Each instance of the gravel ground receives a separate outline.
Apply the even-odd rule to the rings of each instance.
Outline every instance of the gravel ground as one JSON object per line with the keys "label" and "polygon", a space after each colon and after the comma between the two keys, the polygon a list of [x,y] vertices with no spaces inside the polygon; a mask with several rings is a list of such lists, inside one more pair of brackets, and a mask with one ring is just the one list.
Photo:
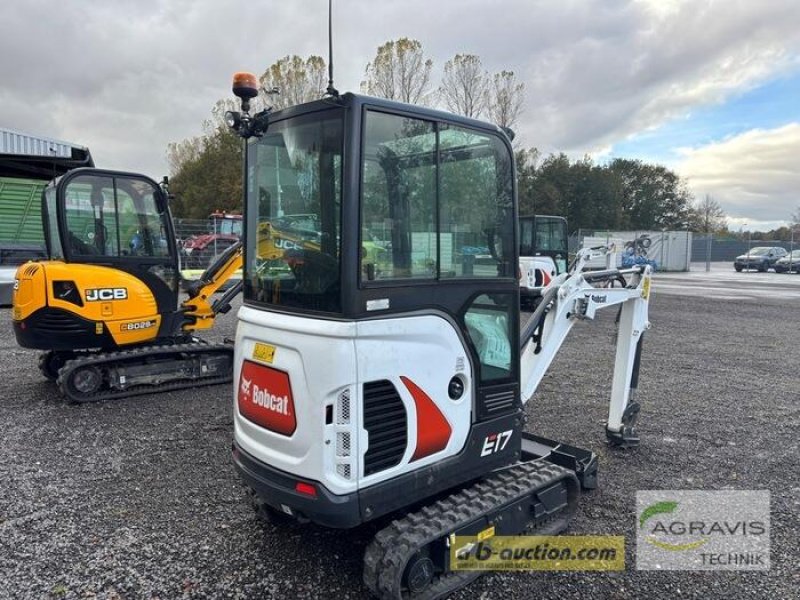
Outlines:
{"label": "gravel ground", "polygon": [[[529,430],[597,451],[601,461],[601,488],[584,495],[570,533],[625,535],[629,542],[624,573],[574,573],[488,574],[457,597],[552,598],[795,598],[799,586],[797,548],[800,485],[797,472],[799,427],[797,326],[784,305],[761,301],[717,301],[656,294],[651,304],[652,329],[646,340],[640,384],[642,447],[628,451],[611,450],[605,446],[604,428],[613,358],[612,314],[595,323],[580,324],[527,409]],[[251,511],[230,459],[232,427],[229,387],[224,386],[76,407],[62,405],[52,384],[42,380],[36,367],[36,353],[17,348],[11,332],[9,310],[0,311],[0,424],[0,598],[180,598],[367,597],[361,582],[361,557],[372,532],[368,528],[345,533],[315,527],[285,528],[259,524]],[[634,569],[635,492],[641,489],[769,489],[772,493],[772,569],[768,572],[639,572]],[[222,318],[212,337],[231,336],[235,327],[234,310]]]}

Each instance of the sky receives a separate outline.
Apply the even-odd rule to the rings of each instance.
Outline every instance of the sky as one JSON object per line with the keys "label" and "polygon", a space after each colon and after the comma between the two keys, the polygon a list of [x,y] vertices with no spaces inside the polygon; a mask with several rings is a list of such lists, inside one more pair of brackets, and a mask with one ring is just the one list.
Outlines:
{"label": "sky", "polygon": [[[432,80],[438,83],[444,63],[458,53],[477,54],[488,71],[512,70],[525,85],[525,107],[516,128],[521,145],[581,157],[588,154],[601,164],[618,156],[665,164],[683,176],[698,199],[708,194],[724,207],[732,229],[769,229],[786,223],[800,207],[800,2],[796,0],[503,0],[333,0],[335,85],[341,91],[357,91],[366,65],[383,42],[405,36],[419,40],[434,63]],[[230,97],[231,74],[244,69],[260,74],[268,65],[288,54],[327,56],[327,1],[320,0],[4,0],[0,22],[0,126],[89,146],[98,166],[140,172],[158,178],[167,173],[167,145],[199,134],[216,100]]]}

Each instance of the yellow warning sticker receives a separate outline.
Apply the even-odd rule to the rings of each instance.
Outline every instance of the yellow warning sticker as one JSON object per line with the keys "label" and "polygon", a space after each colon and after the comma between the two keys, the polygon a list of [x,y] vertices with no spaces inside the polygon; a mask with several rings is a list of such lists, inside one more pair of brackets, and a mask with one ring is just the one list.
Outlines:
{"label": "yellow warning sticker", "polygon": [[641,294],[643,299],[648,299],[650,292],[651,277],[646,277],[642,283],[642,290]]}
{"label": "yellow warning sticker", "polygon": [[483,541],[492,537],[495,535],[495,528],[496,527],[492,526],[482,531],[477,534],[477,541]]}
{"label": "yellow warning sticker", "polygon": [[263,362],[272,363],[273,361],[276,348],[271,345],[263,343],[256,343],[254,348],[253,355],[253,359]]}

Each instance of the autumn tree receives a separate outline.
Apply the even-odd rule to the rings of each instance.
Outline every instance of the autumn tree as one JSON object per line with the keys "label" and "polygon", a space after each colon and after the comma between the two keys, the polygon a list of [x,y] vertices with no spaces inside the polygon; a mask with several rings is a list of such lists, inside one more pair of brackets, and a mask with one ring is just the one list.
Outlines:
{"label": "autumn tree", "polygon": [[719,203],[707,194],[693,206],[692,213],[692,229],[698,232],[707,233],[717,233],[727,229],[727,222],[726,215]]}
{"label": "autumn tree", "polygon": [[366,67],[364,80],[361,84],[362,91],[370,95],[413,104],[419,104],[428,91],[433,60],[426,58],[421,42],[404,37],[394,41],[389,41],[379,47],[375,57]]}
{"label": "autumn tree", "polygon": [[479,118],[486,107],[488,88],[488,77],[482,66],[480,58],[476,55],[470,54],[457,54],[455,57],[445,63],[441,86],[438,91],[439,97],[449,111],[472,118]]}
{"label": "autumn tree", "polygon": [[522,113],[525,96],[523,83],[518,81],[513,71],[504,70],[493,75],[487,86],[487,110],[489,119],[500,127],[513,128]]}
{"label": "autumn tree", "polygon": [[[304,59],[296,55],[283,57],[268,67],[260,78],[261,89],[260,98],[264,105],[271,106],[276,109],[280,109],[318,99],[324,95],[327,84],[327,67],[324,59],[314,55]],[[277,89],[277,93],[267,93]]]}

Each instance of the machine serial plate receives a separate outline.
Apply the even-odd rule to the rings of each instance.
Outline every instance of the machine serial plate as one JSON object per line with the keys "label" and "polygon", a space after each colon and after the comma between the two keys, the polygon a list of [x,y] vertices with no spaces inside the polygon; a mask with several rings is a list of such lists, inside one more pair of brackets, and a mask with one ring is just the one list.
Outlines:
{"label": "machine serial plate", "polygon": [[253,352],[253,359],[271,364],[273,361],[276,348],[271,345],[263,343],[256,343]]}

